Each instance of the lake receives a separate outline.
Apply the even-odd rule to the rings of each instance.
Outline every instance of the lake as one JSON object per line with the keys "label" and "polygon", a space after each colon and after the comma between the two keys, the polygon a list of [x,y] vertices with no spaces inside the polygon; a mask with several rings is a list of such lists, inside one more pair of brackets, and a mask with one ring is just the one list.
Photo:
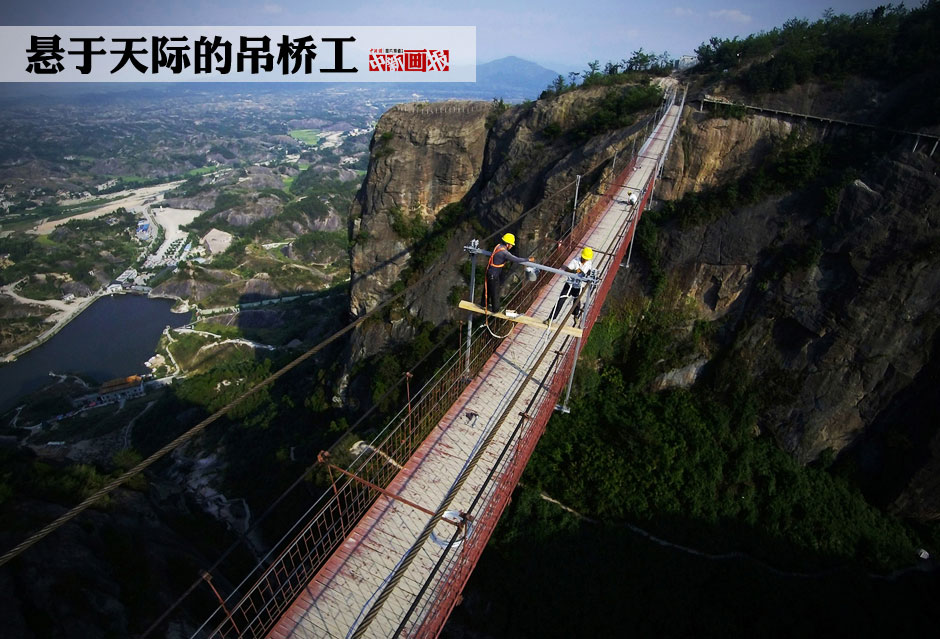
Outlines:
{"label": "lake", "polygon": [[189,322],[190,313],[171,313],[174,301],[165,299],[151,299],[144,296],[128,294],[103,297],[94,303],[47,342],[21,356],[14,362],[0,366],[0,413],[16,406],[17,399],[54,381],[48,374],[77,373],[101,382],[120,377],[148,372],[143,363],[153,355],[162,332],[167,325],[178,327]]}

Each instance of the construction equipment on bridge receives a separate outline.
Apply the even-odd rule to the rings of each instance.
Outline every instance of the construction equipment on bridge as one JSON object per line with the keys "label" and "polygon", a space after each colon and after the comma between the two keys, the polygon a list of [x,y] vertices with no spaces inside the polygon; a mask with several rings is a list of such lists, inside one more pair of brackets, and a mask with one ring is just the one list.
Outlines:
{"label": "construction equipment on bridge", "polygon": [[[521,314],[516,314],[508,315],[509,312],[503,313],[493,313],[471,302],[462,299],[457,306],[461,309],[471,311],[471,312],[490,316],[509,321],[549,330],[541,321],[527,315]],[[583,330],[580,328],[564,326],[561,333],[575,337],[582,337]]]}
{"label": "construction equipment on bridge", "polygon": [[[469,355],[469,339],[473,329],[473,312],[483,314],[485,323],[491,315],[500,319],[535,326],[542,326],[541,322],[531,317],[510,311],[502,312],[492,312],[475,304],[476,255],[492,256],[493,252],[479,248],[480,240],[474,239],[470,244],[463,247],[470,255],[471,263],[469,300],[460,301],[458,307],[472,312],[468,314],[468,338],[467,347]],[[591,276],[571,273],[571,272],[531,261],[526,264],[527,279],[533,283],[536,279],[527,274],[542,271],[563,275],[591,284],[595,287],[599,281],[596,274]],[[581,329],[566,326],[565,334],[580,338],[582,333]],[[515,236],[507,232],[502,239],[508,244],[514,244]],[[500,335],[493,331],[487,323],[486,327],[494,337],[503,338],[509,336],[509,331],[504,335]],[[484,303],[487,302],[486,293],[484,289]]]}

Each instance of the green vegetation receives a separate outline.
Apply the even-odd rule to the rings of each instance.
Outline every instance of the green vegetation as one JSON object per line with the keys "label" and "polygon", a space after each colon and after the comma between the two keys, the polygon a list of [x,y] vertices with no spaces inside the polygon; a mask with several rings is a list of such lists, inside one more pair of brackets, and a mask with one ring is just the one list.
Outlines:
{"label": "green vegetation", "polygon": [[191,197],[210,189],[211,185],[202,182],[201,174],[195,174],[188,177],[182,184],[172,191],[167,194],[170,197]]}
{"label": "green vegetation", "polygon": [[268,188],[264,188],[258,191],[258,197],[269,196],[274,197],[278,199],[282,202],[287,202],[292,199],[291,195],[284,191],[280,189]]}
{"label": "green vegetation", "polygon": [[223,146],[217,145],[213,145],[208,152],[211,154],[216,154],[220,155],[225,159],[230,160],[235,159],[236,155],[228,148]]}
{"label": "green vegetation", "polygon": [[[85,464],[59,465],[34,459],[24,453],[3,447],[0,452],[0,507],[14,496],[19,499],[26,497],[69,504],[76,504],[93,493],[119,474],[119,470],[112,474],[103,472],[93,466]],[[109,501],[107,497],[100,503],[103,507],[108,505]],[[9,529],[10,522],[3,529]],[[7,522],[9,517],[2,517]]]}
{"label": "green vegetation", "polygon": [[156,185],[164,183],[168,178],[162,177],[146,177],[129,175],[131,176],[111,176],[117,181],[112,186],[99,190],[97,194],[104,195],[130,189]]}
{"label": "green vegetation", "polygon": [[608,89],[602,99],[593,107],[591,111],[580,118],[581,122],[575,129],[575,135],[585,139],[607,131],[628,127],[636,121],[638,113],[650,110],[656,107],[662,102],[663,94],[661,89],[652,85],[621,87]]}
{"label": "green vegetation", "polygon": [[418,241],[428,232],[429,226],[422,218],[420,210],[413,210],[409,213],[405,212],[402,208],[396,206],[389,210],[389,218],[391,229],[400,237],[410,243]]}
{"label": "green vegetation", "polygon": [[69,281],[81,282],[95,290],[100,285],[91,272],[99,273],[108,278],[113,278],[135,262],[139,251],[134,235],[136,224],[135,216],[121,208],[113,214],[90,220],[72,220],[58,227],[47,236],[16,234],[0,239],[0,253],[9,253],[13,265],[0,269],[0,284],[7,284],[27,278],[22,290],[25,295],[36,295],[40,300],[61,296],[61,286]]}
{"label": "green vegetation", "polygon": [[204,213],[204,215],[210,215],[240,206],[244,203],[244,199],[241,194],[229,191],[221,193],[217,196],[213,207]]}
{"label": "green vegetation", "polygon": [[471,224],[476,232],[484,233],[476,219],[468,219],[466,208],[462,202],[454,202],[441,209],[429,227],[421,218],[419,213],[415,212],[409,219],[398,208],[391,211],[392,228],[395,232],[408,241],[411,246],[411,255],[408,264],[391,290],[396,293],[415,282],[445,251],[449,241],[463,224]]}
{"label": "green vegetation", "polygon": [[314,167],[308,167],[295,177],[289,188],[289,192],[294,195],[311,195],[329,197],[340,195],[350,199],[358,189],[358,184],[343,181],[336,179],[317,171]]}
{"label": "green vegetation", "polygon": [[375,148],[373,150],[372,154],[375,159],[390,155],[394,152],[391,143],[395,136],[394,132],[388,131],[384,131],[381,135],[374,139]]}
{"label": "green vegetation", "polygon": [[319,136],[319,129],[296,129],[288,131],[288,135],[301,142],[310,146],[315,146],[318,144]]}
{"label": "green vegetation", "polygon": [[212,166],[204,166],[196,168],[186,171],[185,176],[189,178],[196,176],[201,176],[218,170],[218,167]]}
{"label": "green vegetation", "polygon": [[[940,57],[940,2],[929,0],[913,10],[900,5],[885,5],[850,16],[827,11],[823,18],[814,22],[798,19],[789,20],[780,28],[741,39],[712,38],[697,49],[700,69],[717,75],[726,70],[735,70],[737,83],[749,93],[783,92],[793,85],[812,81],[835,82],[851,75],[874,78],[890,86],[899,85],[912,75],[927,69]],[[937,100],[937,87],[925,87],[919,98],[927,103]],[[923,115],[928,118],[936,113],[932,112]]]}
{"label": "green vegetation", "polygon": [[[271,360],[267,359],[256,361],[249,355],[241,357],[229,357],[201,373],[189,376],[174,387],[177,398],[185,402],[200,406],[208,413],[215,412],[267,377],[271,371]],[[270,395],[268,389],[262,389],[240,403],[229,412],[230,419],[242,421],[246,426],[266,428],[276,415],[276,411],[270,400]]]}
{"label": "green vegetation", "polygon": [[[572,72],[568,74],[569,78],[567,83],[561,74],[540,94],[539,99],[547,99],[583,87],[628,84],[647,85],[651,76],[666,76],[673,70],[674,62],[668,52],[657,54],[646,52],[642,48],[631,53],[631,57],[615,62],[607,62],[601,72],[599,60],[594,60],[588,63],[588,68],[582,72]],[[581,83],[577,83],[580,77]]]}
{"label": "green vegetation", "polygon": [[486,115],[485,126],[487,129],[491,129],[495,124],[501,114],[505,112],[508,108],[502,98],[494,98],[490,112]]}
{"label": "green vegetation", "polygon": [[709,119],[713,118],[728,119],[735,119],[742,120],[747,114],[747,110],[743,105],[735,104],[712,104],[706,112],[706,117]]}
{"label": "green vegetation", "polygon": [[304,256],[309,256],[309,260],[313,263],[331,263],[346,255],[348,248],[348,235],[346,231],[314,231],[299,237],[293,241],[292,246],[295,251]]}
{"label": "green vegetation", "polygon": [[834,635],[866,637],[930,636],[940,622],[940,613],[934,604],[940,594],[936,577],[917,572],[893,579],[873,578],[858,568],[818,572],[783,573],[741,554],[699,555],[697,543],[688,544],[689,550],[658,543],[623,525],[584,521],[545,500],[533,488],[518,489],[463,592],[463,603],[455,608],[440,637],[447,639],[468,636],[550,638],[587,637],[621,637],[628,628],[630,636],[666,638],[711,637],[816,637]]}
{"label": "green vegetation", "polygon": [[820,468],[802,466],[775,445],[773,438],[756,431],[757,416],[777,399],[764,381],[743,379],[732,349],[718,355],[711,376],[691,390],[649,391],[654,376],[709,348],[706,327],[682,333],[690,320],[689,309],[675,291],[665,291],[644,308],[634,304],[614,309],[596,326],[585,349],[578,370],[570,415],[554,414],[523,479],[586,515],[609,522],[636,522],[674,540],[719,552],[742,550],[777,566],[813,569],[858,561],[877,569],[890,569],[912,561],[916,536],[899,521],[876,510],[847,481]]}
{"label": "green vegetation", "polygon": [[878,139],[868,140],[857,137],[847,137],[834,142],[806,142],[798,130],[794,130],[788,137],[777,142],[772,150],[758,167],[749,171],[735,182],[718,188],[685,195],[681,200],[666,202],[660,211],[652,212],[649,222],[661,223],[675,219],[684,229],[714,221],[738,207],[760,202],[768,197],[800,189],[807,189],[810,200],[823,215],[831,215],[835,210],[842,187],[855,179],[857,167],[863,166],[875,156],[880,146]]}

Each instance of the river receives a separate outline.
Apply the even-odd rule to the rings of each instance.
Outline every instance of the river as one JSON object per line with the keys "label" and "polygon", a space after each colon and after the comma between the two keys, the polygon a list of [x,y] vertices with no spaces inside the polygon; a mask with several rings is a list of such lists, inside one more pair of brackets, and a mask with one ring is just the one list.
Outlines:
{"label": "river", "polygon": [[163,329],[168,325],[177,327],[189,322],[189,313],[171,313],[172,301],[128,294],[103,297],[95,302],[47,342],[21,356],[14,362],[0,366],[0,413],[15,406],[17,399],[54,381],[49,375],[50,371],[57,373],[76,373],[102,382],[119,377],[147,372],[144,362],[152,356]]}

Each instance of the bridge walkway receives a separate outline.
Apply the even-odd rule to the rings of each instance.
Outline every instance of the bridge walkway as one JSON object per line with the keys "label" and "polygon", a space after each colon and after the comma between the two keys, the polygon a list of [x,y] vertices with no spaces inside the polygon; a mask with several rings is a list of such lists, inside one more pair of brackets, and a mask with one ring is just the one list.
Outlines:
{"label": "bridge walkway", "polygon": [[[494,436],[449,507],[456,511],[467,510],[497,463],[500,450],[512,443],[513,430],[508,420],[500,420],[504,413],[514,421],[519,414],[531,417],[547,402],[552,410],[558,397],[548,392],[559,361],[578,344],[574,337],[559,335],[551,352],[541,359],[554,333],[546,328],[515,324],[512,331],[414,454],[401,466],[388,491],[432,511],[437,509],[488,434]],[[307,585],[268,636],[272,637],[348,637],[360,624],[404,556],[415,543],[430,520],[426,512],[381,495],[341,546]],[[628,192],[642,196],[651,184],[669,142],[669,133],[679,115],[680,106],[672,106],[648,139],[623,187],[586,235],[583,244],[595,248],[595,262],[602,279],[619,267],[618,249],[631,239],[637,214],[646,201],[630,204]],[[451,524],[440,522],[370,624],[365,637],[393,637],[455,531]],[[552,283],[544,288],[526,314],[539,318],[548,317],[564,283],[564,276],[554,275]],[[430,611],[427,604],[410,620],[403,633],[411,635]],[[472,522],[467,535],[490,533],[499,513],[490,522]],[[448,566],[445,560],[444,569],[436,573],[436,581],[447,580]],[[521,386],[521,395],[509,406]],[[541,360],[532,377],[529,372]]]}

